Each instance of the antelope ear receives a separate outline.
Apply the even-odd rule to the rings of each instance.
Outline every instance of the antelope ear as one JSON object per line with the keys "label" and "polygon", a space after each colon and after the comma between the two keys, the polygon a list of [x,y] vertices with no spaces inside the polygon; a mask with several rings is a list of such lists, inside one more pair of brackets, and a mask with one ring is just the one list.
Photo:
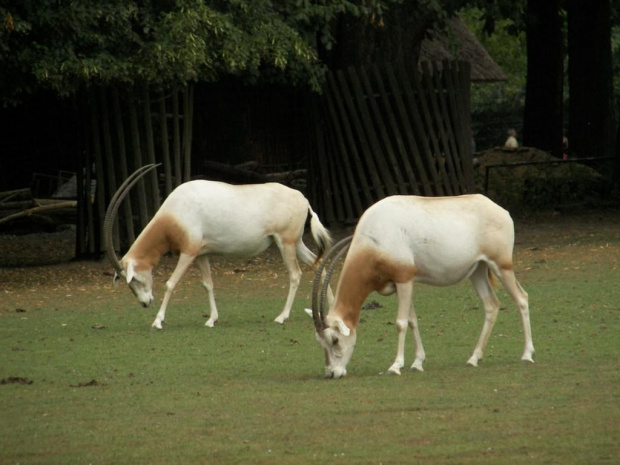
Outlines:
{"label": "antelope ear", "polygon": [[338,318],[336,321],[338,328],[340,332],[343,336],[349,336],[351,332],[347,325],[344,323],[342,319]]}
{"label": "antelope ear", "polygon": [[133,261],[129,261],[126,272],[127,276],[126,277],[126,282],[129,284],[131,282],[135,275],[135,265]]}

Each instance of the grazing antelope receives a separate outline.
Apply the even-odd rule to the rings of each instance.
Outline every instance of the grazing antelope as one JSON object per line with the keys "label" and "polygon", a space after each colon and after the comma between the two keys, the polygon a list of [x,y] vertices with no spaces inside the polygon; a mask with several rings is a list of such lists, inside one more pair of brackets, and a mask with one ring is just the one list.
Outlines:
{"label": "grazing antelope", "polygon": [[163,255],[169,251],[179,255],[178,263],[166,284],[166,291],[152,328],[162,329],[166,310],[173,290],[192,262],[196,263],[201,273],[203,286],[207,289],[211,313],[205,326],[213,327],[218,317],[208,256],[212,254],[243,257],[255,256],[267,249],[273,241],[278,246],[289,275],[289,290],[284,309],[274,321],[281,323],[288,319],[301,276],[298,259],[311,266],[318,260],[316,255],[306,247],[302,240],[306,218],[310,215],[310,230],[319,250],[319,258],[331,244],[331,236],[311,208],[307,199],[298,191],[277,183],[250,185],[232,185],[220,182],[201,180],[189,181],[179,186],[170,194],[121,260],[117,259],[112,239],[112,228],[121,202],[135,183],[156,165],[148,165],[134,172],[121,186],[111,200],[104,222],[104,235],[108,258],[116,270],[115,279],[123,278],[144,308],[153,301],[152,286],[152,270]]}
{"label": "grazing antelope", "polygon": [[[475,349],[467,364],[476,366],[481,358],[498,314],[499,302],[492,285],[492,276],[497,276],[518,307],[522,320],[525,344],[522,360],[531,361],[534,350],[531,333],[527,294],[518,283],[513,270],[514,225],[509,213],[482,195],[465,195],[452,197],[391,196],[373,204],[361,217],[353,235],[334,245],[325,257],[316,272],[312,301],[312,315],[314,319],[317,339],[325,353],[325,375],[329,378],[339,378],[346,375],[346,367],[353,353],[362,303],[373,290],[385,296],[396,292],[398,300],[397,320],[398,342],[396,358],[387,373],[399,374],[404,364],[405,335],[408,327],[412,329],[416,347],[412,370],[423,371],[425,356],[412,299],[414,281],[442,287],[453,285],[469,277],[484,307],[485,321]],[[347,252],[333,302],[326,316],[324,311],[325,287],[341,256]],[[321,280],[321,275],[326,269],[325,278]]]}

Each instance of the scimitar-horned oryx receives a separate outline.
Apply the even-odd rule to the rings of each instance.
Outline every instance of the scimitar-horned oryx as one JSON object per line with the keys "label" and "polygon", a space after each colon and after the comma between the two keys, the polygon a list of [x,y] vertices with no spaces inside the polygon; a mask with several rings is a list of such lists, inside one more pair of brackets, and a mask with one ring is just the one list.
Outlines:
{"label": "scimitar-horned oryx", "polygon": [[212,328],[219,318],[213,291],[213,284],[208,256],[213,254],[240,257],[253,257],[266,250],[273,241],[278,246],[289,275],[289,290],[284,308],[275,321],[281,323],[288,319],[302,275],[297,258],[312,266],[318,258],[303,242],[304,227],[309,214],[311,234],[318,246],[319,258],[331,245],[331,237],[301,192],[278,183],[247,185],[233,185],[221,182],[198,180],[186,182],[173,190],[121,260],[115,254],[112,236],[112,229],[120,204],[134,184],[156,165],[148,165],[135,171],[120,187],[112,198],[104,220],[104,237],[108,257],[116,271],[115,280],[124,279],[141,304],[146,308],[153,300],[153,286],[152,271],[163,255],[169,251],[179,255],[178,263],[166,284],[166,291],[152,328],[162,329],[166,310],[173,290],[191,264],[195,262],[201,273],[203,285],[208,293],[211,314],[205,325]]}
{"label": "scimitar-horned oryx", "polygon": [[[361,307],[367,296],[374,290],[383,295],[397,294],[398,310],[396,322],[398,341],[396,359],[387,372],[399,375],[404,363],[405,336],[408,327],[412,329],[415,345],[415,360],[410,369],[422,371],[425,354],[412,301],[414,281],[439,286],[452,286],[466,278],[470,279],[484,307],[485,318],[481,334],[468,364],[476,367],[481,358],[499,311],[499,301],[494,290],[492,278],[497,277],[516,304],[521,316],[525,343],[522,360],[533,362],[534,349],[530,325],[528,296],[516,279],[513,268],[514,224],[508,212],[482,195],[465,195],[450,197],[393,196],[383,199],[366,210],[360,219],[353,235],[339,242],[331,248],[316,271],[312,302],[312,315],[314,319],[317,339],[325,353],[325,375],[329,378],[343,377],[355,346]],[[324,309],[326,286],[340,258],[347,253],[340,275],[335,297],[326,315]],[[325,279],[320,278],[326,269]]]}

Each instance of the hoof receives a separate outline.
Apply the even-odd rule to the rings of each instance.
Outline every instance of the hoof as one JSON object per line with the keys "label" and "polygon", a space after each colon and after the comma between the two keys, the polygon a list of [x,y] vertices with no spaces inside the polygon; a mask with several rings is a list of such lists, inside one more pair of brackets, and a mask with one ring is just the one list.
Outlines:
{"label": "hoof", "polygon": [[401,374],[400,368],[392,366],[384,373],[388,375],[393,375],[400,376]]}
{"label": "hoof", "polygon": [[209,319],[205,324],[206,327],[211,327],[212,329],[217,321],[218,320],[213,320]]}
{"label": "hoof", "polygon": [[158,326],[154,324],[151,327],[150,331],[152,332],[156,332],[164,330],[162,326]]}
{"label": "hoof", "polygon": [[285,324],[283,323],[288,319],[281,316],[278,316],[278,317],[274,319],[274,322],[281,324]]}
{"label": "hoof", "polygon": [[467,365],[470,366],[474,367],[478,367],[478,359],[474,357],[472,357],[467,361]]}
{"label": "hoof", "polygon": [[421,361],[415,361],[410,368],[410,371],[413,372],[417,371],[422,372],[424,372],[423,366]]}
{"label": "hoof", "polygon": [[534,361],[531,355],[525,355],[523,356],[522,356],[521,360],[527,362],[534,363]]}

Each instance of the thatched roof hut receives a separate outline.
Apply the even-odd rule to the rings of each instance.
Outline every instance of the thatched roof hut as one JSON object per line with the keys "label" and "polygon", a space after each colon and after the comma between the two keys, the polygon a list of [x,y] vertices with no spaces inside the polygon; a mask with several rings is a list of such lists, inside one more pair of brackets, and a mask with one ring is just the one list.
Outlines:
{"label": "thatched roof hut", "polygon": [[471,82],[487,82],[506,81],[507,77],[499,66],[491,57],[460,17],[454,17],[447,21],[446,30],[442,32],[433,31],[431,37],[424,40],[421,45],[419,61],[432,61],[457,60],[468,61],[471,65]]}

